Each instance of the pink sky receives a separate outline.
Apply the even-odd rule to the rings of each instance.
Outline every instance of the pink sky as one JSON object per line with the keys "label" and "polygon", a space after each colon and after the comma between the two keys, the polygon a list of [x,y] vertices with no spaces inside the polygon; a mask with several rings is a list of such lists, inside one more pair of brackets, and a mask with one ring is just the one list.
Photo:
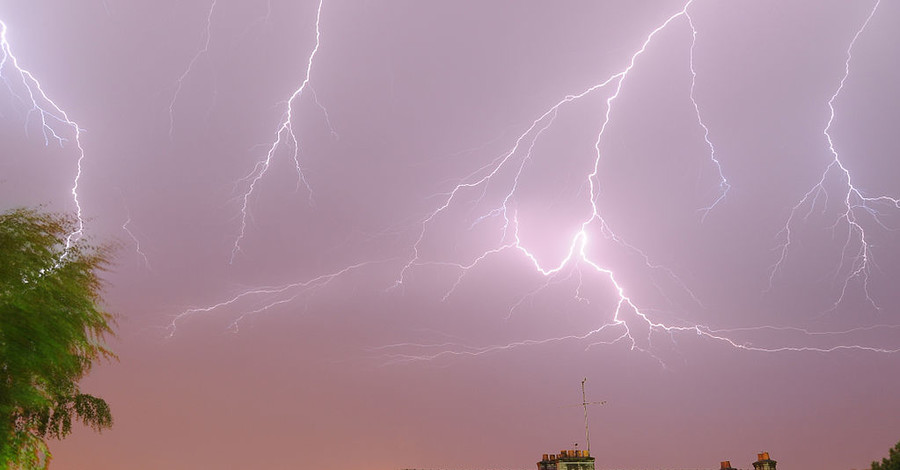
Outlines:
{"label": "pink sky", "polygon": [[[580,382],[586,377],[588,400],[609,402],[590,409],[592,447],[599,468],[716,468],[722,459],[746,469],[760,450],[769,451],[782,470],[863,468],[900,440],[900,295],[900,219],[896,129],[900,104],[900,5],[890,2],[794,1],[345,1],[323,0],[316,47],[317,0],[0,2],[10,52],[79,127],[84,157],[77,190],[89,237],[122,242],[106,293],[107,307],[120,318],[113,346],[121,360],[98,366],[82,385],[111,403],[116,426],[100,435],[81,428],[52,447],[58,469],[433,468],[532,468],[542,455],[584,443]],[[38,113],[30,112],[26,85],[8,60],[0,72],[10,86],[0,88],[0,200],[2,208],[41,205],[72,212],[78,152],[73,128],[54,120],[48,125],[67,141],[45,145]],[[288,128],[300,144],[295,159]]]}

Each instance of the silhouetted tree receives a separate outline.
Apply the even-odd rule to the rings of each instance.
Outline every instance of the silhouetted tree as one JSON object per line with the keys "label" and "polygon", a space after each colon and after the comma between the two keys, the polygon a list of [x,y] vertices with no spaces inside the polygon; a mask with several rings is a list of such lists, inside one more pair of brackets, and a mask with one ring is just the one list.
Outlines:
{"label": "silhouetted tree", "polygon": [[98,431],[111,426],[113,420],[105,400],[81,392],[77,383],[98,359],[115,357],[101,343],[111,332],[112,317],[98,306],[101,283],[98,275],[107,264],[111,248],[92,246],[81,240],[66,248],[66,238],[75,228],[71,218],[25,209],[19,209],[0,214],[0,468],[47,468],[50,455],[44,438],[62,438],[71,432],[73,417]]}
{"label": "silhouetted tree", "polygon": [[889,450],[889,457],[883,458],[881,462],[873,461],[871,469],[874,470],[900,470],[900,441],[893,448]]}

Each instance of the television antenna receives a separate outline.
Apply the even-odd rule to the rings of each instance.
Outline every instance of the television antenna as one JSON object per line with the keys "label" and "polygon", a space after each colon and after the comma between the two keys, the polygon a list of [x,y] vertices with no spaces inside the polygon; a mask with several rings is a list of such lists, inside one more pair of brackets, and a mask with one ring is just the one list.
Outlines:
{"label": "television antenna", "polygon": [[588,402],[586,399],[585,384],[587,378],[584,378],[581,382],[582,395],[583,399],[581,404],[584,409],[584,414],[585,432],[587,451],[590,456],[590,440],[589,427],[588,414],[587,409],[588,405],[603,405],[607,403],[605,400],[601,401]]}

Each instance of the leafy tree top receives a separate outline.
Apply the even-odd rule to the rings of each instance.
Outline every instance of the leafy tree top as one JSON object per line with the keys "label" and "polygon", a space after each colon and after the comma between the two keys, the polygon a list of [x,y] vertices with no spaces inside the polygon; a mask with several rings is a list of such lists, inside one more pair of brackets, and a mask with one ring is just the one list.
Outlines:
{"label": "leafy tree top", "polygon": [[0,468],[44,468],[49,454],[43,440],[47,437],[62,438],[71,432],[73,416],[98,431],[112,425],[108,404],[101,399],[80,392],[78,382],[98,359],[115,357],[103,345],[104,338],[111,333],[112,316],[99,307],[102,283],[98,275],[107,265],[112,248],[93,246],[83,240],[66,247],[66,238],[75,226],[72,218],[25,209],[18,209],[0,214]]}
{"label": "leafy tree top", "polygon": [[893,448],[889,450],[889,457],[883,458],[881,462],[873,461],[871,469],[874,470],[900,470],[900,441]]}

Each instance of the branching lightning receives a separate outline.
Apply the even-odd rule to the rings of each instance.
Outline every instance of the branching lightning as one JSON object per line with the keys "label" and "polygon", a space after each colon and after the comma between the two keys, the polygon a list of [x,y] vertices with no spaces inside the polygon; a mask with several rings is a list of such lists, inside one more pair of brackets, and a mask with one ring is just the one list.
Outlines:
{"label": "branching lightning", "polygon": [[196,64],[202,57],[208,53],[211,39],[211,29],[213,16],[218,0],[213,0],[210,5],[206,19],[205,27],[202,41],[203,45],[196,53],[176,81],[176,86],[168,106],[169,116],[169,136],[172,137],[174,133],[175,121],[175,105],[177,101],[185,80],[191,72]]}
{"label": "branching lightning", "polygon": [[74,231],[67,236],[66,242],[67,248],[82,237],[85,225],[78,191],[80,182],[85,154],[81,139],[82,129],[61,107],[46,94],[41,84],[30,71],[22,67],[13,52],[7,37],[7,25],[0,19],[0,49],[2,53],[0,60],[0,75],[10,93],[20,101],[26,109],[26,133],[31,119],[36,119],[39,124],[46,146],[53,142],[62,147],[69,141],[73,141],[76,148],[76,172],[70,192],[76,209],[76,226]]}
{"label": "branching lightning", "polygon": [[711,204],[701,210],[702,215],[701,220],[704,220],[711,211],[721,202],[725,199],[731,187],[724,174],[721,163],[717,158],[714,144],[710,139],[710,130],[703,120],[700,106],[695,96],[697,74],[694,63],[694,57],[698,32],[694,24],[693,18],[685,8],[685,17],[689,24],[692,33],[689,62],[691,75],[690,97],[697,119],[699,125],[703,130],[704,136],[704,140],[709,149],[710,159],[714,166],[719,178],[719,194]]}
{"label": "branching lightning", "polygon": [[147,269],[150,269],[150,264],[149,259],[144,251],[142,250],[140,241],[137,237],[128,227],[131,222],[131,217],[129,213],[126,220],[121,227],[123,231],[127,234],[134,244],[136,253],[138,254]]}
{"label": "branching lightning", "polygon": [[[418,238],[412,248],[412,256],[401,269],[394,288],[401,286],[414,267],[426,264],[441,264],[456,267],[460,273],[455,284],[445,295],[445,300],[461,282],[465,274],[493,255],[512,250],[520,252],[540,274],[550,282],[569,266],[577,264],[584,265],[606,276],[618,294],[618,300],[612,322],[584,335],[571,337],[583,339],[613,327],[620,327],[623,332],[615,341],[630,339],[632,348],[640,349],[627,324],[620,316],[625,308],[631,310],[654,328],[669,330],[665,325],[653,322],[626,294],[612,270],[591,259],[586,252],[591,227],[597,226],[605,237],[612,239],[622,246],[640,253],[650,269],[660,269],[650,264],[647,256],[615,235],[601,215],[598,207],[601,142],[611,118],[613,105],[636,62],[657,35],[673,22],[686,16],[691,0],[679,11],[668,18],[649,34],[624,69],[579,93],[566,96],[541,115],[516,139],[512,148],[471,174],[446,194],[442,204],[423,220]],[[535,144],[545,130],[552,126],[556,117],[564,105],[580,100],[604,89],[613,89],[606,99],[606,111],[594,144],[595,155],[591,172],[584,177],[589,189],[587,197],[590,210],[580,224],[580,228],[573,234],[567,255],[557,264],[551,265],[544,263],[520,240],[517,216],[512,204],[519,186],[519,178],[532,156]],[[477,220],[474,224],[491,217],[502,217],[503,223],[500,245],[483,253],[467,263],[423,261],[420,255],[420,246],[424,242],[430,225],[462,197],[467,190],[481,190],[483,194],[496,177],[510,166],[514,166],[512,183],[501,204]],[[289,114],[282,126],[263,166],[251,183],[251,191],[268,166],[269,159],[279,143],[283,133],[293,140]],[[188,310],[177,317],[176,321],[191,313],[205,312],[230,305],[247,295],[270,294],[269,288],[257,291],[250,291],[228,301],[205,308]],[[694,100],[698,121],[706,132],[705,138],[712,151],[712,145],[708,138],[708,130],[700,117],[699,105]],[[710,157],[721,174],[721,170],[713,152]],[[727,185],[723,178],[721,186],[725,192]],[[302,86],[291,99],[303,92]],[[722,198],[722,194],[707,212]],[[274,290],[280,293],[283,286]],[[543,341],[525,343],[538,344]],[[309,62],[311,67],[313,54]]]}
{"label": "branching lightning", "polygon": [[236,331],[240,322],[248,316],[265,311],[279,305],[293,301],[300,296],[325,286],[344,275],[375,265],[386,263],[393,260],[380,260],[363,262],[351,265],[327,274],[316,276],[306,280],[277,286],[267,286],[246,290],[224,301],[208,306],[188,309],[173,317],[168,327],[170,338],[175,335],[178,324],[187,318],[199,314],[208,313],[224,308],[236,306],[244,308],[247,304],[251,305],[251,310],[247,310],[232,321],[229,327]]}
{"label": "branching lightning", "polygon": [[[479,255],[470,263],[438,263],[454,265],[461,273],[447,295],[459,285],[463,276],[488,257],[505,250],[519,250],[531,263],[536,271],[546,278],[546,282],[525,297],[531,297],[554,282],[558,276],[571,277],[572,271],[565,275],[564,269],[573,265],[580,272],[579,264],[605,276],[618,295],[611,320],[585,333],[481,347],[450,343],[435,345],[400,343],[382,347],[388,362],[404,362],[454,356],[475,356],[527,346],[567,340],[592,341],[588,346],[626,341],[631,348],[654,354],[649,346],[654,332],[670,335],[680,332],[690,332],[738,349],[760,352],[832,352],[844,350],[855,350],[884,353],[897,353],[900,349],[851,344],[816,346],[768,346],[734,340],[731,334],[741,331],[773,329],[801,334],[805,337],[839,337],[858,330],[831,332],[813,332],[797,328],[764,327],[732,330],[711,328],[701,325],[678,326],[655,320],[629,296],[613,270],[590,256],[587,250],[591,226],[597,226],[605,237],[640,254],[648,268],[658,269],[643,252],[620,239],[612,230],[604,219],[598,206],[601,144],[612,115],[614,104],[637,61],[658,34],[676,20],[683,18],[689,25],[692,35],[690,50],[690,98],[709,153],[709,158],[719,177],[719,194],[711,204],[700,210],[703,219],[725,199],[731,187],[726,178],[695,95],[697,79],[694,57],[698,31],[688,10],[693,0],[650,32],[624,69],[581,93],[567,96],[537,118],[517,140],[510,150],[479,171],[486,174],[468,179],[448,192],[444,204],[426,218],[413,249],[413,257],[401,272],[397,285],[402,285],[412,267],[428,263],[421,261],[419,248],[426,236],[429,225],[459,199],[463,191],[486,186],[508,165],[515,165],[514,158],[521,155],[512,185],[501,205],[483,217],[503,216],[503,244]],[[596,137],[593,171],[585,177],[590,189],[590,208],[578,230],[572,236],[567,255],[557,264],[546,265],[519,239],[516,213],[510,206],[519,185],[518,178],[532,154],[535,143],[551,125],[562,107],[608,86],[614,89],[606,100],[605,116]],[[858,236],[859,252],[850,262],[852,269],[838,302],[842,299],[848,284],[855,276],[867,281],[870,253],[862,226],[858,223],[856,211],[876,214],[868,204],[886,203],[899,207],[897,199],[884,196],[866,197],[850,183],[850,174],[838,158],[829,132],[834,116],[833,102],[838,95],[849,73],[850,50],[878,7],[877,3],[869,17],[854,37],[848,50],[846,73],[838,89],[829,101],[831,115],[824,133],[834,158],[819,182],[794,208],[785,229],[789,241],[782,246],[781,257],[773,269],[773,274],[784,260],[789,242],[791,222],[799,209],[825,191],[824,185],[828,172],[840,170],[849,184],[844,199],[845,209],[835,226],[842,221],[848,225],[848,239],[844,252],[851,248],[851,234]],[[639,328],[649,333],[639,344],[634,332],[639,326],[624,317],[628,311],[644,325]],[[690,292],[673,273],[667,271],[684,291]],[[575,297],[581,300],[582,280]],[[511,308],[510,313],[522,303],[524,297]],[[872,329],[893,328],[887,324]],[[691,293],[691,298],[699,304],[699,300]],[[527,142],[527,151],[520,150]]]}
{"label": "branching lightning", "polygon": [[[249,202],[259,182],[266,174],[278,149],[285,145],[290,147],[298,178],[298,189],[302,185],[307,192],[312,203],[312,189],[303,170],[300,160],[301,146],[294,128],[295,103],[301,98],[306,90],[312,88],[309,86],[314,60],[320,48],[321,31],[320,24],[324,0],[320,0],[317,7],[315,25],[315,43],[306,61],[305,75],[302,81],[285,102],[286,109],[278,126],[273,140],[269,146],[264,159],[258,162],[243,180],[248,182],[247,189],[241,198],[241,220],[239,234],[235,240],[231,255],[232,263],[240,249],[240,244],[246,234],[249,211]],[[316,97],[315,103],[324,110]],[[325,111],[326,120],[329,119]]]}
{"label": "branching lightning", "polygon": [[[473,346],[459,342],[419,343],[405,342],[375,348],[389,363],[434,360],[447,357],[474,356],[563,341],[584,342],[588,347],[621,343],[655,357],[654,339],[660,336],[674,342],[674,335],[687,333],[739,350],[758,352],[813,352],[860,351],[896,354],[900,349],[853,343],[852,334],[867,330],[887,331],[897,326],[881,325],[838,331],[820,331],[791,327],[766,326],[726,329],[712,327],[659,315],[633,298],[621,275],[591,249],[603,240],[638,258],[647,272],[661,272],[692,304],[703,307],[698,297],[669,269],[651,261],[651,257],[616,233],[601,211],[601,165],[604,155],[603,147],[618,99],[641,59],[662,33],[679,23],[690,29],[689,67],[690,87],[686,92],[708,153],[708,164],[718,177],[716,196],[698,211],[702,222],[727,199],[731,187],[714,145],[714,124],[708,124],[696,95],[699,74],[694,61],[699,31],[689,11],[696,0],[689,0],[648,33],[622,69],[582,91],[564,96],[539,115],[514,140],[510,148],[459,180],[448,190],[434,197],[440,201],[436,208],[422,217],[407,256],[403,258],[391,290],[399,291],[410,283],[417,270],[431,265],[455,270],[456,275],[441,300],[449,300],[473,270],[502,253],[513,253],[525,260],[542,282],[511,305],[507,318],[529,298],[578,276],[574,299],[595,306],[584,294],[587,272],[601,278],[614,297],[608,318],[586,332],[539,339],[530,339],[486,346]],[[559,116],[575,103],[594,99],[602,102],[600,122],[594,138],[589,169],[582,176],[584,210],[575,228],[569,233],[561,259],[546,260],[521,237],[518,203],[523,184],[521,176],[538,155],[537,144],[556,123]],[[840,266],[850,271],[836,304],[840,303],[851,281],[859,278],[866,289],[872,255],[859,217],[866,213],[880,224],[874,205],[883,204],[900,208],[900,200],[888,196],[868,197],[852,184],[850,174],[835,150],[830,132],[835,113],[833,105],[849,75],[852,47],[878,8],[878,2],[849,45],[844,78],[829,101],[830,116],[824,134],[833,157],[818,183],[794,206],[781,234],[784,240],[770,275],[771,283],[785,260],[792,241],[791,230],[805,208],[811,212],[820,197],[827,197],[825,183],[832,173],[839,173],[848,186],[843,196],[843,211],[833,228],[846,227],[847,237]],[[430,259],[424,248],[439,221],[446,221],[452,211],[470,206],[482,207],[499,187],[500,199],[460,226],[470,230],[493,221],[499,226],[493,245],[466,259]],[[243,197],[241,230],[232,252],[232,261],[245,234],[249,200],[282,143],[292,148],[299,181],[311,192],[299,161],[299,143],[293,129],[294,103],[308,87],[319,104],[308,82],[319,43],[322,4],[320,0],[316,22],[316,44],[307,61],[306,78],[287,101],[287,109],[264,160],[260,161],[246,178],[248,189]],[[192,315],[237,307],[239,303],[254,303],[231,324],[233,329],[246,316],[292,301],[312,287],[320,286],[370,263],[361,263],[310,280],[279,286],[249,290],[220,303],[181,312],[169,326],[173,335],[177,324]],[[750,333],[766,331],[792,336],[780,344],[740,339]]]}
{"label": "branching lightning", "polygon": [[[397,285],[402,285],[413,266],[424,264],[420,256],[420,246],[426,237],[429,225],[457,201],[465,191],[480,188],[484,191],[507,166],[518,164],[510,188],[499,207],[492,209],[485,217],[503,217],[501,245],[483,253],[470,262],[455,264],[461,274],[447,296],[457,287],[465,274],[487,258],[502,251],[517,250],[526,258],[538,273],[545,277],[547,283],[553,282],[567,267],[584,266],[606,277],[617,294],[617,299],[611,321],[587,333],[543,340],[531,340],[504,346],[493,346],[486,349],[466,350],[465,354],[479,354],[505,348],[568,339],[586,339],[610,329],[618,329],[620,333],[611,342],[628,341],[632,349],[643,349],[632,334],[630,324],[623,318],[626,310],[640,318],[650,329],[669,332],[682,329],[655,322],[629,297],[613,270],[588,255],[588,247],[592,228],[596,227],[603,236],[639,253],[649,268],[657,269],[643,252],[628,244],[615,234],[601,214],[599,206],[600,192],[599,172],[602,155],[601,145],[612,116],[614,105],[637,62],[660,32],[679,19],[685,18],[692,31],[691,58],[697,31],[687,12],[694,0],[690,0],[678,11],[649,33],[623,69],[580,93],[566,96],[537,118],[516,140],[512,148],[465,181],[454,187],[447,195],[444,204],[426,218],[414,247],[412,258],[401,271]],[[605,89],[611,89],[605,101],[605,113],[594,143],[594,157],[591,171],[584,177],[589,190],[587,204],[589,208],[577,229],[571,236],[566,256],[553,265],[544,262],[519,238],[517,213],[511,206],[519,186],[519,178],[525,166],[531,158],[535,143],[553,122],[562,107]],[[710,157],[721,177],[721,195],[704,211],[704,216],[724,198],[728,188],[709,136],[709,130],[702,120],[699,106],[694,98],[694,79],[690,92],[699,125],[704,129],[704,138],[710,150]],[[696,73],[691,62],[691,73],[695,77]]]}
{"label": "branching lightning", "polygon": [[840,253],[840,262],[835,271],[836,278],[844,274],[839,295],[833,301],[832,310],[841,305],[854,280],[859,283],[867,301],[873,308],[880,309],[869,290],[869,278],[873,264],[872,246],[863,224],[866,217],[884,229],[879,207],[890,207],[900,210],[900,199],[888,195],[868,196],[854,184],[851,172],[841,159],[831,134],[836,114],[835,102],[841,94],[850,75],[853,49],[858,39],[864,32],[877,11],[881,1],[877,0],[862,25],[856,32],[847,48],[843,76],[827,103],[829,111],[827,123],[822,132],[831,156],[819,179],[792,208],[784,226],[778,234],[783,240],[778,249],[779,257],[770,269],[769,288],[773,285],[779,271],[786,261],[789,250],[793,242],[792,229],[799,221],[808,219],[822,200],[822,214],[827,210],[829,195],[827,185],[829,178],[837,178],[843,188],[838,214],[831,227],[835,232],[843,228],[845,240]]}

